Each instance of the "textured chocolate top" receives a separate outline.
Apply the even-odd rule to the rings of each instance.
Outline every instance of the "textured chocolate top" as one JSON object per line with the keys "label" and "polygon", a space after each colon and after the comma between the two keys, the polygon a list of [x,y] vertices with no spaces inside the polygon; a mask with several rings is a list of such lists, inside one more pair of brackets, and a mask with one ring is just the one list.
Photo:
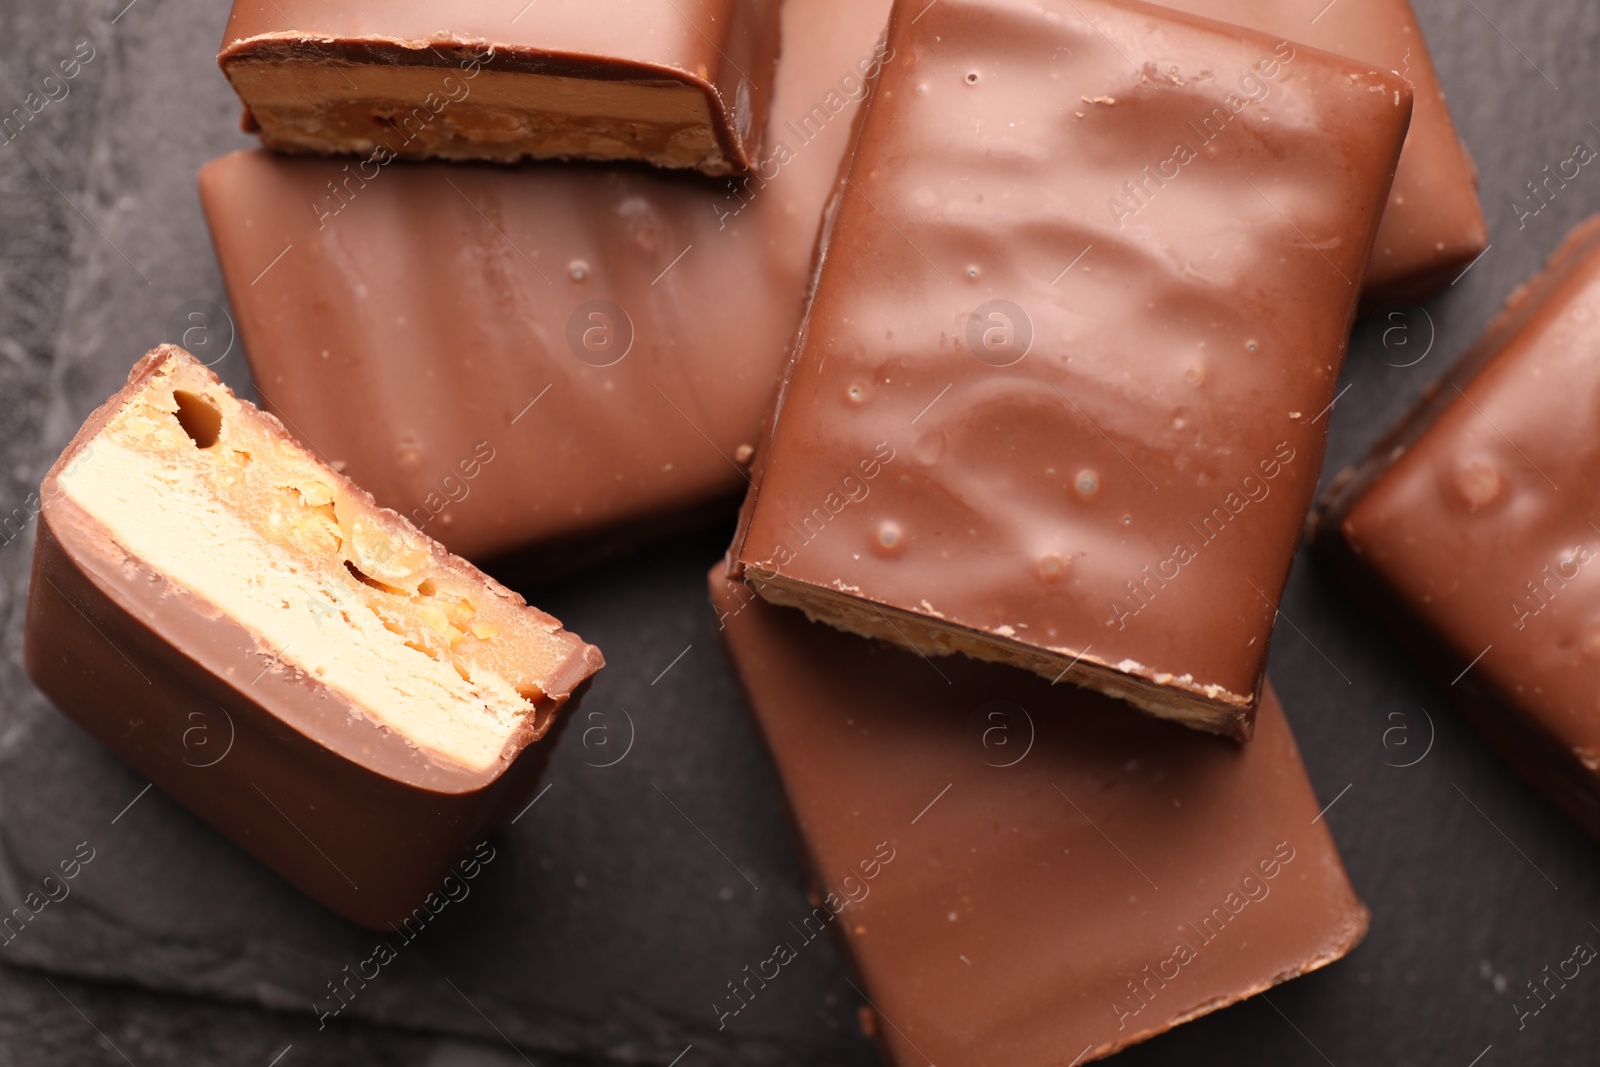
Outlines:
{"label": "textured chocolate top", "polygon": [[239,327],[264,403],[329,459],[453,550],[474,557],[583,538],[729,498],[746,486],[743,469],[798,322],[824,202],[832,190],[889,7],[883,0],[789,0],[770,153],[750,179],[716,184],[631,168],[394,165],[363,180],[353,165],[248,152],[213,161],[200,174],[202,196]]}
{"label": "textured chocolate top", "polygon": [[1409,91],[1401,80],[1295,44],[1134,3],[947,0],[892,23],[891,46],[843,197],[735,559],[754,569],[917,614],[936,624],[1103,665],[1159,683],[1249,705],[1261,681],[1272,624],[1321,463],[1327,419],[1365,264],[1409,116]]}
{"label": "textured chocolate top", "polygon": [[727,157],[749,167],[756,162],[771,93],[773,61],[778,49],[779,0],[535,0],[529,3],[472,0],[235,0],[219,57],[220,64],[288,46],[308,58],[447,66],[458,62],[449,52],[484,44],[495,49],[489,68],[600,78],[677,81],[703,87],[722,126],[718,133]]}
{"label": "textured chocolate top", "polygon": [[[1108,699],[993,665],[951,660],[935,670],[917,656],[844,635],[759,600],[716,570],[711,593],[753,712],[773,755],[819,904],[787,944],[797,950],[822,927],[843,939],[876,1015],[876,1032],[889,1062],[1057,1067],[1089,1061],[1341,957],[1364,936],[1368,916],[1349,884],[1279,706],[1268,690],[1254,742],[1244,747],[1127,714]],[[732,1013],[741,1006],[731,993],[716,1008]]]}
{"label": "textured chocolate top", "polygon": [[1591,791],[1600,786],[1600,541],[1600,310],[1600,217],[1576,228],[1542,274],[1514,294],[1483,340],[1380,447],[1362,471],[1342,474],[1328,500],[1321,533],[1340,540],[1360,580],[1373,584],[1438,641],[1444,674],[1526,719],[1587,771]]}
{"label": "textured chocolate top", "polygon": [[1413,117],[1364,282],[1366,301],[1418,299],[1450,280],[1486,247],[1487,231],[1477,193],[1477,173],[1454,128],[1434,65],[1409,0],[1341,0],[1320,11],[1297,0],[1164,0],[1162,5],[1257,29],[1396,72],[1410,82],[1415,94]]}

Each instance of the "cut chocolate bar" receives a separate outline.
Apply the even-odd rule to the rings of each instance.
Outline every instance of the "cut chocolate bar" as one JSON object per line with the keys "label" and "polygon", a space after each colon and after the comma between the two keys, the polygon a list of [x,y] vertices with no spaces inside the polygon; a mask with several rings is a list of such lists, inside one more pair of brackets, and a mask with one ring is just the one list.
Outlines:
{"label": "cut chocolate bar", "polygon": [[866,79],[880,63],[888,0],[788,0],[771,150],[752,176],[719,187],[631,167],[498,168],[432,164],[382,168],[248,152],[214,161],[201,172],[200,191],[243,343],[265,406],[375,495],[457,552],[478,559],[528,548],[521,561],[552,570],[711,512],[731,515],[746,484],[744,471],[801,315],[824,204],[836,182]]}
{"label": "cut chocolate bar", "polygon": [[1134,717],[1102,696],[1049,683],[1009,668],[967,660],[930,664],[911,653],[858,640],[766,603],[716,569],[710,584],[728,648],[778,772],[813,890],[813,910],[782,932],[772,957],[746,969],[711,1009],[729,1028],[783,966],[826,929],[839,938],[859,973],[871,1028],[891,1065],[964,1064],[1053,1067],[1085,1063],[1337,960],[1362,940],[1369,918],[1349,883],[1278,704],[1268,688],[1254,742],[1244,747]]}
{"label": "cut chocolate bar", "polygon": [[1477,193],[1477,173],[1454,127],[1435,68],[1409,0],[1341,0],[1318,11],[1299,0],[1159,0],[1165,6],[1267,32],[1396,72],[1411,83],[1415,96],[1412,120],[1364,281],[1364,303],[1420,299],[1451,280],[1487,246],[1487,230]]}
{"label": "cut chocolate bar", "polygon": [[1316,547],[1352,592],[1384,618],[1455,704],[1520,771],[1590,833],[1600,839],[1600,507],[1600,360],[1600,216],[1575,229],[1542,273],[1515,293],[1474,349],[1374,451],[1362,468],[1340,474],[1325,496],[1316,521]]}
{"label": "cut chocolate bar", "polygon": [[278,421],[240,400],[182,349],[164,345],[137,363],[126,386],[91,417],[44,481],[26,636],[27,671],[58,707],[154,783],[335,913],[376,928],[401,923],[436,890],[456,859],[532,789],[550,745],[536,745],[603,662],[598,650],[387,511],[288,437]]}
{"label": "cut chocolate bar", "polygon": [[543,0],[523,6],[451,0],[235,0],[218,62],[246,107],[244,124],[273,149],[321,153],[360,153],[381,164],[398,157],[508,161],[557,158],[635,160],[718,175],[748,172],[758,161],[779,47],[779,0]]}
{"label": "cut chocolate bar", "polygon": [[1126,698],[1152,713],[1239,738],[1249,736],[1273,621],[1316,483],[1331,402],[1369,251],[1409,119],[1409,89],[1400,78],[1277,39],[1150,6],[1093,0],[942,0],[922,13],[897,8],[889,49],[830,235],[824,239],[820,276],[733,552],[764,596],[834,625],[932,654],[960,653],[1010,663]]}

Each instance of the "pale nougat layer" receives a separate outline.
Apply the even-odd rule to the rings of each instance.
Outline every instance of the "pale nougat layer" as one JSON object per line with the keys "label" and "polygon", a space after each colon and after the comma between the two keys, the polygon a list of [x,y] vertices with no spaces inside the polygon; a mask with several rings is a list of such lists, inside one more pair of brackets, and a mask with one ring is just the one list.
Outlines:
{"label": "pale nougat layer", "polygon": [[405,158],[488,159],[509,162],[525,159],[645,160],[659,166],[725,173],[730,169],[716,138],[710,104],[704,92],[686,83],[664,80],[598,79],[483,70],[469,84],[447,68],[417,65],[350,64],[339,68],[332,61],[296,59],[287,54],[270,58],[251,57],[230,60],[224,69],[269,147],[289,151],[325,153],[388,151]]}
{"label": "pale nougat layer", "polygon": [[58,480],[64,495],[97,522],[124,551],[180,588],[208,602],[256,635],[266,655],[307,673],[428,753],[479,771],[495,766],[539,710],[558,705],[602,663],[598,652],[505,589],[447,553],[395,514],[379,509],[361,492],[287,437],[277,422],[235,396],[182,350],[165,349],[141,386],[67,462]]}

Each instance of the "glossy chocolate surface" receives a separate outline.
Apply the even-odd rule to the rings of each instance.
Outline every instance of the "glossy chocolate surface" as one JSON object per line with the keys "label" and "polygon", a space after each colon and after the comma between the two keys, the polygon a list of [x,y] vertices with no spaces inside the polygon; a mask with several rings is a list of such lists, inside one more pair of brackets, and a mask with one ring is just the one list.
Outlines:
{"label": "glossy chocolate surface", "polygon": [[[692,87],[702,92],[721,153],[722,173],[750,171],[759,161],[773,85],[773,66],[780,49],[778,0],[537,0],[517,11],[513,5],[476,0],[235,0],[218,60],[225,71],[242,60],[304,60],[337,67],[437,67],[461,73],[475,57],[482,69],[584,80]],[[499,159],[494,139],[483,144],[486,156]],[[452,100],[453,89],[437,88]]]}
{"label": "glossy chocolate surface", "polygon": [[286,660],[287,650],[268,647],[258,635],[127,552],[59,484],[79,455],[165,357],[161,349],[136,366],[127,386],[91,417],[45,479],[31,581],[24,654],[29,676],[60,710],[163,790],[309,896],[348,919],[377,929],[400,923],[440,885],[461,854],[525,802],[547,760],[558,713],[579,695],[600,661],[586,645],[535,710],[527,728],[492,767],[479,771],[436,758],[370,718],[352,700]]}
{"label": "glossy chocolate surface", "polygon": [[1133,3],[956,2],[898,19],[832,234],[825,240],[820,278],[735,555],[739,564],[870,616],[926,651],[960,648],[1117,691],[1151,710],[1247,737],[1275,612],[1310,502],[1361,276],[1409,117],[1409,91],[1400,79],[1288,42]]}
{"label": "glossy chocolate surface", "polygon": [[[1253,743],[1244,747],[1133,716],[1104,697],[969,659],[941,664],[938,673],[916,655],[851,637],[764,602],[716,569],[711,592],[754,717],[773,755],[814,892],[816,909],[788,944],[797,950],[824,928],[839,938],[854,962],[880,1045],[890,1064],[998,1064],[1043,1067],[1087,1062],[1340,958],[1362,938],[1369,919],[1348,881],[1276,698],[1267,690]],[[720,1009],[736,1015],[753,986],[729,991]]]}
{"label": "glossy chocolate surface", "polygon": [[1340,0],[1319,12],[1293,0],[1165,0],[1162,5],[1267,32],[1398,73],[1413,85],[1414,113],[1364,281],[1365,303],[1420,299],[1451,280],[1487,246],[1487,229],[1477,195],[1477,173],[1454,127],[1433,62],[1409,0]]}
{"label": "glossy chocolate surface", "polygon": [[1318,545],[1354,592],[1383,615],[1459,706],[1514,764],[1592,834],[1600,834],[1600,506],[1600,218],[1576,228],[1543,273],[1515,292],[1478,346],[1378,448],[1362,470],[1345,472],[1333,485],[1318,520]]}
{"label": "glossy chocolate surface", "polygon": [[[714,505],[730,511],[799,318],[822,212],[848,146],[856,104],[875,61],[888,5],[847,0],[789,0],[769,152],[750,178],[720,184],[621,167],[393,165],[366,179],[340,163],[251,152],[221,158],[201,171],[201,193],[243,341],[264,405],[375,495],[455,551],[476,559],[529,547],[547,560],[621,529],[642,537]],[[468,480],[460,464],[492,454]]]}

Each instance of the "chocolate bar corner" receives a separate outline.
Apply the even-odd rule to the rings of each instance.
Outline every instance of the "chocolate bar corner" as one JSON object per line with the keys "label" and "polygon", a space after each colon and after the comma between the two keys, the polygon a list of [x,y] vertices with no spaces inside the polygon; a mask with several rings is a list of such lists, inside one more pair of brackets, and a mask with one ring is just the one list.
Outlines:
{"label": "chocolate bar corner", "polygon": [[1306,45],[1403,73],[1414,89],[1415,111],[1363,281],[1363,311],[1395,302],[1421,300],[1451,281],[1488,246],[1487,228],[1479,200],[1477,172],[1454,126],[1434,64],[1410,0],[1342,0],[1310,18],[1297,0],[1161,0],[1165,6],[1283,36]]}

